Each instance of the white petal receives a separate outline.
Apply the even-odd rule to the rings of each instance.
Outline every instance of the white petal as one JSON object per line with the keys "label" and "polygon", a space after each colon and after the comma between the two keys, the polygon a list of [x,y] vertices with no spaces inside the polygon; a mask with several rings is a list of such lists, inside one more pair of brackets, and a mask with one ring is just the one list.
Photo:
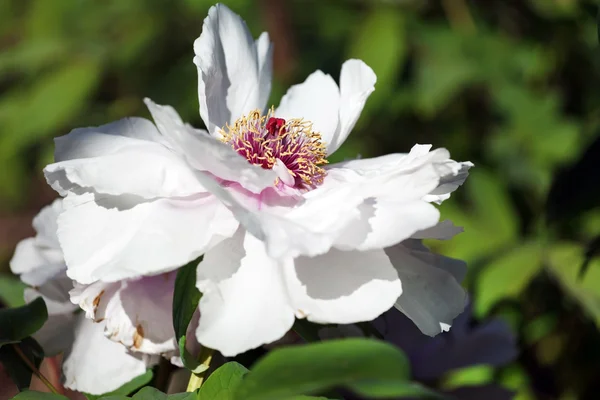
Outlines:
{"label": "white petal", "polygon": [[372,320],[392,307],[402,292],[402,286],[397,274],[385,252],[381,250],[364,252],[331,250],[324,255],[312,258],[300,257],[294,260],[295,265],[286,265],[286,278],[292,303],[298,318],[306,318],[310,321],[320,323],[336,323],[345,324]]}
{"label": "white petal", "polygon": [[194,172],[180,155],[173,151],[151,122],[140,118],[127,118],[103,126],[76,129],[66,135],[56,139],[56,163],[48,165],[44,170],[47,182],[64,197],[67,191],[90,188],[97,192],[114,195],[125,194],[133,194],[146,198],[177,196],[184,196],[204,191],[195,178]]}
{"label": "white petal", "polygon": [[89,286],[83,285],[79,286],[71,292],[73,301],[80,304],[86,312],[86,316],[92,315],[95,321],[106,321],[105,335],[110,339],[122,344],[131,350],[143,353],[160,355],[175,351],[177,347],[172,321],[172,308],[175,272],[116,283],[106,283],[98,282]]}
{"label": "white petal", "polygon": [[435,189],[427,196],[425,198],[426,201],[434,202],[440,204],[445,200],[449,198],[451,193],[457,189],[461,185],[462,185],[468,176],[468,171],[474,165],[470,162],[461,162],[461,163],[451,160],[447,160],[444,162],[435,164],[440,179],[439,186]]}
{"label": "white petal", "polygon": [[149,99],[144,99],[146,104],[161,131],[167,137],[185,154],[188,162],[195,168],[202,171],[207,171],[222,179],[239,183],[245,188],[253,192],[259,193],[265,188],[272,187],[277,176],[274,171],[264,169],[259,166],[249,163],[247,159],[235,152],[232,147],[210,136],[206,132],[194,129],[190,126],[183,123],[180,117],[172,107],[157,105]]}
{"label": "white petal", "polygon": [[198,85],[200,106],[200,114],[208,129],[213,134],[218,129],[255,109],[264,110],[270,90],[272,54],[268,36],[262,36],[255,43],[244,21],[223,4],[218,4],[210,9],[204,23],[202,33],[194,43],[194,62],[198,68],[199,81]]}
{"label": "white petal", "polygon": [[[346,183],[355,187],[355,191],[362,194],[365,201],[359,209],[362,217],[348,227],[346,232],[353,232],[342,236],[335,242],[337,247],[348,250],[352,249],[365,250],[389,247],[401,241],[409,238],[418,231],[429,228],[437,224],[439,220],[439,211],[422,198],[438,186],[439,178],[433,165],[429,163],[415,163],[412,167],[399,168],[396,173],[369,172],[359,169],[358,175],[362,177],[358,179],[349,174],[337,175],[337,168],[329,171],[340,180],[347,180]],[[380,171],[387,169],[388,165],[382,164]]]}
{"label": "white petal", "polygon": [[267,32],[263,32],[255,42],[258,60],[259,74],[259,95],[257,108],[261,110],[265,108],[270,95],[271,87],[273,63],[272,61],[273,53],[273,45],[270,40],[269,36]]}
{"label": "white petal", "polygon": [[81,316],[77,326],[75,340],[72,350],[63,363],[63,370],[66,380],[64,387],[74,390],[91,394],[100,395],[114,390],[145,372],[147,367],[150,363],[147,358],[130,354],[123,345],[114,342],[106,338],[103,333],[104,329],[104,323],[95,323]]}
{"label": "white petal", "polygon": [[218,350],[225,356],[232,356],[279,339],[292,327],[294,320],[294,312],[289,304],[282,277],[281,265],[267,256],[263,243],[241,230],[233,238],[223,242],[212,250],[206,253],[203,260],[199,265],[197,273],[197,285],[203,295],[200,301],[200,310],[201,316],[197,332],[198,341],[203,345]]}
{"label": "white petal", "polygon": [[340,105],[340,93],[338,87],[333,78],[329,75],[317,70],[309,76],[303,83],[292,86],[283,97],[280,104],[275,113],[275,116],[286,119],[297,119],[301,118],[312,123],[314,132],[319,132],[324,143],[327,144],[333,139],[339,122],[338,114]]}
{"label": "white petal", "polygon": [[397,271],[403,286],[403,293],[396,303],[396,307],[411,319],[425,335],[434,336],[442,331],[442,324],[451,324],[452,320],[462,312],[466,304],[467,298],[465,291],[453,275],[446,270],[435,258],[427,260],[422,258],[423,252],[400,244],[385,250]]}
{"label": "white petal", "polygon": [[334,153],[346,139],[355,125],[369,96],[375,89],[376,76],[372,69],[361,60],[352,59],[345,62],[342,67],[340,77],[339,125],[334,136],[326,140],[328,154]]}
{"label": "white petal", "polygon": [[37,235],[33,238],[27,238],[18,243],[13,256],[10,262],[10,266],[13,273],[20,275],[22,281],[32,286],[40,286],[60,272],[65,269],[63,257],[59,245],[57,235],[57,218],[62,209],[62,199],[57,199],[50,205],[43,208],[36,216],[33,221],[33,226]]}
{"label": "white petal", "polygon": [[160,273],[175,269],[204,253],[207,249],[234,233],[238,224],[231,214],[215,197],[208,195],[177,199],[158,199],[153,201],[137,203],[125,197],[100,196],[96,194],[88,193],[81,196],[69,195],[64,201],[65,211],[59,218],[59,237],[67,265],[69,277],[81,283],[91,283],[97,280],[112,281]]}
{"label": "white petal", "polygon": [[41,285],[65,267],[61,251],[58,249],[49,249],[38,246],[36,238],[26,238],[17,244],[14,255],[10,261],[11,271],[15,274],[21,275],[21,280],[28,285],[37,286]]}

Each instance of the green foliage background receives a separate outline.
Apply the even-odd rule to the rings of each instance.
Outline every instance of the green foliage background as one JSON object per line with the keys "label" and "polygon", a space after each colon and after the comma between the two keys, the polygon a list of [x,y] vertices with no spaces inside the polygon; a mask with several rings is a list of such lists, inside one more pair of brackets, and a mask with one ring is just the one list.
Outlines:
{"label": "green foliage background", "polygon": [[[577,160],[585,149],[598,135],[600,124],[600,50],[597,37],[596,2],[589,0],[233,0],[224,2],[244,17],[255,35],[268,29],[275,44],[275,78],[271,103],[276,104],[289,85],[300,82],[316,68],[337,78],[342,61],[351,57],[361,58],[374,68],[379,81],[352,136],[332,160],[407,151],[416,142],[449,148],[455,160],[469,160],[477,164],[465,186],[442,206],[442,214],[466,230],[452,241],[433,244],[443,254],[468,260],[470,271],[466,282],[478,318],[498,315],[508,320],[519,338],[521,353],[516,363],[497,372],[483,368],[469,369],[447,377],[443,385],[496,380],[518,391],[517,399],[551,398],[576,399],[596,394],[600,388],[600,263],[593,262],[582,280],[576,279],[589,241],[600,233],[600,210],[570,210],[570,218],[548,225],[543,218],[547,195],[554,176],[561,167]],[[52,160],[52,139],[76,127],[101,124],[129,115],[149,116],[141,100],[145,95],[162,104],[172,104],[191,124],[202,126],[197,109],[197,80],[191,47],[212,2],[201,0],[0,0],[0,251],[3,261],[0,295],[6,304],[19,304],[21,287],[9,277],[7,263],[17,241],[31,234],[31,217],[55,195],[44,184],[40,169]],[[582,181],[581,190],[595,190]]]}

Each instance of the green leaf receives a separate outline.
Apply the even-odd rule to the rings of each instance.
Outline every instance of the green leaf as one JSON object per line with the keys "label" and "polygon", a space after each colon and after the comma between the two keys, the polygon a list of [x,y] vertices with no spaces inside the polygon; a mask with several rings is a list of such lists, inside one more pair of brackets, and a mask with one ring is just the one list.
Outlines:
{"label": "green leaf", "polygon": [[188,326],[196,309],[197,309],[201,294],[196,286],[196,270],[199,263],[202,260],[202,256],[197,259],[190,262],[178,270],[175,282],[174,296],[173,301],[173,324],[177,341],[178,343],[182,361],[185,367],[195,373],[199,373],[205,371],[206,367],[200,364],[189,352],[186,348],[186,335]]}
{"label": "green leaf", "polygon": [[4,344],[17,342],[26,337],[30,336],[39,330],[48,318],[45,302],[40,296],[30,303],[21,307],[0,310],[0,347]]}
{"label": "green leaf", "polygon": [[153,375],[152,369],[148,369],[145,373],[137,377],[126,383],[117,389],[111,392],[100,395],[95,395],[84,393],[88,400],[94,400],[102,398],[104,399],[111,396],[120,396],[118,395],[126,396],[149,383],[152,379]]}
{"label": "green leaf", "polygon": [[0,347],[0,363],[4,365],[11,379],[16,385],[21,390],[27,389],[30,384],[32,376],[32,371],[28,364],[24,361],[19,352],[32,364],[38,369],[44,357],[43,351],[39,344],[31,337],[27,337],[18,343],[14,344],[10,344]]}
{"label": "green leaf", "polygon": [[32,391],[28,390],[20,393],[15,396],[12,400],[68,400],[68,398],[62,395],[44,392]]}
{"label": "green leaf", "polygon": [[[197,392],[183,393],[179,393],[171,395],[168,395],[152,387],[144,387],[134,395],[131,398],[134,400],[194,400],[198,398]],[[107,398],[103,398],[100,400],[108,400]]]}
{"label": "green leaf", "polygon": [[10,307],[19,307],[25,305],[24,296],[24,290],[26,286],[22,281],[14,276],[7,274],[0,274],[0,297],[1,301],[5,304]]}
{"label": "green leaf", "polygon": [[417,398],[440,399],[445,398],[442,395],[415,382],[396,380],[389,380],[391,381],[371,382],[363,382],[350,385],[354,392],[358,393],[359,395],[371,398],[391,398],[404,397]]}
{"label": "green leaf", "polygon": [[497,259],[493,261],[482,270],[477,281],[476,292],[476,300],[474,303],[474,308],[475,314],[481,316],[486,314],[496,302],[504,298],[518,296],[529,283],[532,278],[539,272],[542,266],[542,250],[540,244],[534,242],[530,242],[507,252]]}
{"label": "green leaf", "polygon": [[228,362],[213,372],[206,381],[200,388],[199,393],[200,400],[234,400],[234,391],[242,380],[243,376],[249,371],[242,365],[235,362]]}
{"label": "green leaf", "polygon": [[589,269],[583,279],[578,279],[578,270],[585,257],[585,250],[581,245],[573,243],[564,242],[555,244],[548,252],[548,260],[547,258],[548,269],[559,282],[564,289],[566,293],[579,303],[588,316],[594,321],[600,330],[600,287],[598,283],[600,280],[600,259],[596,258],[591,260]]}
{"label": "green leaf", "polygon": [[240,384],[235,395],[235,399],[252,400],[287,399],[294,396],[319,392],[338,386],[344,386],[357,391],[374,391],[374,385],[381,383],[391,387],[395,384],[399,387],[401,382],[407,382],[410,374],[408,361],[405,355],[397,348],[387,343],[370,339],[349,338],[305,345],[276,349],[257,362],[251,371]]}

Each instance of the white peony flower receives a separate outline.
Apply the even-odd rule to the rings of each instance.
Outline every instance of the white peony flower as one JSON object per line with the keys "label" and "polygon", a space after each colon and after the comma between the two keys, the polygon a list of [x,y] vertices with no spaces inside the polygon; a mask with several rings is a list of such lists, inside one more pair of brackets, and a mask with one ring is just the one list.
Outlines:
{"label": "white peony flower", "polygon": [[330,76],[318,71],[290,89],[277,108],[265,109],[271,86],[271,44],[265,32],[254,42],[243,20],[222,4],[211,8],[201,35],[194,44],[199,77],[200,113],[209,131],[198,130],[184,123],[173,108],[145,100],[157,126],[142,118],[129,118],[102,126],[75,130],[56,140],[56,162],[44,168],[47,180],[65,199],[65,209],[58,221],[58,235],[68,266],[67,275],[82,284],[107,283],[172,271],[204,253],[197,272],[197,286],[203,294],[197,336],[200,343],[230,356],[278,339],[290,329],[296,317],[320,323],[350,323],[374,319],[396,303],[427,334],[436,335],[463,310],[466,295],[451,272],[428,266],[433,257],[408,257],[393,247],[410,238],[448,238],[459,231],[455,226],[439,222],[439,212],[432,203],[441,203],[465,180],[470,163],[458,163],[450,159],[448,151],[418,144],[407,154],[395,154],[326,166],[326,157],[338,149],[353,128],[376,81],[374,72],[360,60],[348,60],[342,67],[339,87]]}
{"label": "white peony flower", "polygon": [[[147,367],[158,363],[158,353],[171,357],[175,364],[181,364],[177,354],[171,319],[171,307],[173,292],[172,276],[160,276],[105,285],[94,283],[88,287],[79,285],[73,290],[73,281],[66,276],[66,267],[57,237],[57,218],[62,210],[62,199],[46,207],[34,218],[33,225],[37,234],[20,242],[10,263],[13,272],[20,275],[23,282],[33,287],[25,290],[25,300],[29,302],[40,296],[44,298],[48,310],[49,318],[40,331],[34,335],[48,356],[65,353],[63,368],[66,388],[92,394],[102,394],[114,390],[145,372]],[[77,313],[80,307],[72,302],[80,303],[86,313]],[[97,288],[101,288],[99,293],[93,291]],[[169,315],[163,315],[167,309]]]}

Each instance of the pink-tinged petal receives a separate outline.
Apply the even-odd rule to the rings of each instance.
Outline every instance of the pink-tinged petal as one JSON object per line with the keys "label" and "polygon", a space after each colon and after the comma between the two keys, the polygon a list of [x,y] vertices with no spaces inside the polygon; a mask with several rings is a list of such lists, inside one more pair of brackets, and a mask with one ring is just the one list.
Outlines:
{"label": "pink-tinged petal", "polygon": [[68,191],[87,190],[113,195],[131,194],[150,199],[160,197],[184,196],[204,191],[202,187],[195,178],[194,172],[185,161],[183,157],[175,152],[150,121],[140,118],[127,118],[102,126],[76,129],[64,136],[55,139],[56,151],[55,158],[57,162],[46,166],[44,173],[49,184],[64,197]]}
{"label": "pink-tinged petal", "polygon": [[196,169],[202,171],[206,171],[224,180],[240,183],[243,187],[253,192],[260,193],[263,189],[273,186],[277,176],[274,171],[264,169],[259,166],[249,163],[247,159],[235,152],[231,146],[220,141],[209,135],[204,131],[194,129],[188,125],[184,124],[177,112],[170,106],[157,105],[149,99],[144,99],[145,102],[163,135],[169,138],[173,144],[185,155],[188,163]]}
{"label": "pink-tinged petal", "polygon": [[81,316],[77,325],[73,347],[63,363],[63,370],[66,381],[64,386],[70,389],[91,394],[98,395],[110,392],[146,372],[147,367],[157,363],[157,358],[153,358],[143,355],[134,355],[128,352],[124,346],[110,340],[104,336],[104,323],[96,323]]}
{"label": "pink-tinged petal", "polygon": [[79,305],[86,313],[86,317],[98,322],[105,321],[105,336],[114,341],[120,343],[133,351],[149,354],[166,355],[176,352],[177,347],[172,322],[172,307],[174,287],[175,272],[133,280],[127,280],[112,283],[96,282],[90,285],[77,284],[71,292],[71,301]]}
{"label": "pink-tinged petal", "polygon": [[383,250],[366,252],[330,250],[327,254],[315,257],[299,257],[294,260],[294,265],[290,264],[286,265],[286,281],[291,301],[298,318],[306,318],[310,321],[320,323],[336,323],[345,324],[372,320],[392,307],[402,292],[402,285],[397,273]]}
{"label": "pink-tinged petal", "polygon": [[339,123],[339,119],[338,115],[340,104],[340,93],[337,85],[331,76],[318,70],[309,76],[303,83],[292,86],[283,97],[280,104],[275,113],[278,118],[291,119],[301,118],[313,124],[312,131],[320,133],[324,143],[327,144],[334,136]]}
{"label": "pink-tinged petal", "polygon": [[194,62],[198,69],[198,85],[200,108],[200,114],[211,134],[216,134],[216,130],[255,109],[264,110],[269,95],[271,84],[272,47],[267,35],[263,34],[255,43],[243,20],[223,4],[218,4],[210,8],[200,36],[194,43]]}
{"label": "pink-tinged petal", "polygon": [[327,150],[328,154],[334,153],[344,142],[354,127],[363,109],[367,99],[371,93],[375,90],[376,76],[372,69],[361,60],[352,59],[345,62],[342,67],[340,77],[339,125],[334,135],[330,138],[323,138],[327,144]]}
{"label": "pink-tinged petal", "polygon": [[226,356],[232,356],[279,339],[292,327],[294,320],[294,311],[289,304],[288,297],[283,284],[282,263],[267,256],[263,243],[241,229],[233,238],[225,241],[206,253],[197,270],[197,286],[203,294],[199,306],[201,316],[196,334],[199,342],[203,345],[217,350]]}
{"label": "pink-tinged petal", "polygon": [[69,195],[64,201],[65,210],[58,220],[58,234],[68,268],[67,273],[72,279],[85,284],[98,280],[113,281],[161,273],[173,270],[196,258],[221,240],[231,236],[237,228],[238,223],[233,216],[215,197],[208,194],[178,199],[161,199],[145,202],[123,196],[109,196],[87,193],[81,196]]}
{"label": "pink-tinged petal", "polygon": [[426,250],[417,242],[408,241],[386,249],[385,250],[396,270],[403,286],[403,293],[396,302],[395,306],[412,320],[425,335],[434,336],[443,331],[442,325],[451,325],[453,319],[464,310],[467,299],[466,292],[462,287],[454,274],[464,275],[466,263],[456,260],[449,262],[447,258],[434,255]]}

